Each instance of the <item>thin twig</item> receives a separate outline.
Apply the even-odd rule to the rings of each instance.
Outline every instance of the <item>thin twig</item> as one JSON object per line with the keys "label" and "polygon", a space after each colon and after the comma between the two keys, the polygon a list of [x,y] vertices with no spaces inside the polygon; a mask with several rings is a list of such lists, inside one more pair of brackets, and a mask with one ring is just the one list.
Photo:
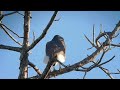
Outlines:
{"label": "thin twig", "polygon": [[117,35],[112,38],[115,38],[120,34],[118,33]]}
{"label": "thin twig", "polygon": [[112,74],[120,74],[119,72],[117,73],[109,73]]}
{"label": "thin twig", "polygon": [[21,37],[16,33],[6,26],[7,25],[1,24],[2,25],[6,28],[11,32],[17,36],[19,38],[24,38],[22,37]]}
{"label": "thin twig", "polygon": [[94,35],[95,31],[94,28],[95,30],[95,25],[93,25],[93,45],[94,43],[94,38],[95,36]]}
{"label": "thin twig", "polygon": [[85,38],[89,41],[87,42],[91,42],[89,43],[94,47],[97,48],[94,44],[95,43],[92,43],[84,33]]}
{"label": "thin twig", "polygon": [[120,73],[120,70],[118,69],[117,69],[119,73]]}
{"label": "thin twig", "polygon": [[14,38],[11,34],[7,33],[9,32],[4,28],[5,27],[1,25],[1,27],[10,38],[15,42],[21,46],[22,46],[22,44],[16,40]]}
{"label": "thin twig", "polygon": [[94,63],[93,65],[89,67],[91,71],[91,69],[97,67],[100,63],[102,61],[103,57],[104,56],[106,52],[103,52],[101,57],[100,60],[99,60],[95,63],[93,62],[95,61],[91,61]]}
{"label": "thin twig", "polygon": [[[17,13],[23,16],[25,15],[23,14],[18,11],[17,12]],[[30,18],[32,18],[31,15]]]}
{"label": "thin twig", "polygon": [[111,46],[120,47],[120,44],[110,44]]}
{"label": "thin twig", "polygon": [[103,53],[99,61],[97,61],[98,64],[102,61],[103,57],[104,56],[106,52],[103,52]]}
{"label": "thin twig", "polygon": [[59,21],[61,19],[59,18],[60,19],[56,19],[53,21]]}
{"label": "thin twig", "polygon": [[84,77],[88,74],[87,73],[86,71],[83,77],[84,80],[86,78]]}
{"label": "thin twig", "polygon": [[33,31],[33,43],[35,40],[35,33]]}
{"label": "thin twig", "polygon": [[114,79],[113,76],[111,76],[109,72],[107,72],[109,71],[103,68],[104,67],[99,66],[99,68],[105,72],[111,79]]}
{"label": "thin twig", "polygon": [[89,50],[93,48],[93,46],[87,49],[88,50]]}
{"label": "thin twig", "polygon": [[10,13],[4,14],[3,15],[3,16],[7,16],[17,13],[17,11],[15,11]]}
{"label": "thin twig", "polygon": [[116,57],[114,55],[111,59],[104,62],[98,65],[101,66],[111,61]]}
{"label": "thin twig", "polygon": [[100,35],[102,32],[102,24],[100,24]]}
{"label": "thin twig", "polygon": [[[111,79],[114,79],[110,74],[108,70],[100,66],[98,66],[101,70],[105,72]],[[94,60],[93,63],[95,63]]]}

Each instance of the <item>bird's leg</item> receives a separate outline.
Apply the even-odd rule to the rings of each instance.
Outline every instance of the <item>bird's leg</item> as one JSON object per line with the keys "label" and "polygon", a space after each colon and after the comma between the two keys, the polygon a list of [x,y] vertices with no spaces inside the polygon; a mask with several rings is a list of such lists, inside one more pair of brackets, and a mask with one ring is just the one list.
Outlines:
{"label": "bird's leg", "polygon": [[53,67],[53,71],[55,71],[56,70],[54,65]]}
{"label": "bird's leg", "polygon": [[50,72],[54,71],[55,69],[55,67],[53,66],[51,66]]}
{"label": "bird's leg", "polygon": [[71,66],[70,65],[70,64],[66,66],[67,67]]}
{"label": "bird's leg", "polygon": [[61,69],[61,64],[59,62],[59,69],[61,72],[62,67]]}
{"label": "bird's leg", "polygon": [[[49,72],[55,71],[55,64],[51,67],[51,71]],[[56,75],[57,74],[54,74],[54,79]]]}
{"label": "bird's leg", "polygon": [[[53,71],[55,71],[56,70],[54,65],[53,67]],[[54,79],[56,75],[57,74],[54,74]]]}

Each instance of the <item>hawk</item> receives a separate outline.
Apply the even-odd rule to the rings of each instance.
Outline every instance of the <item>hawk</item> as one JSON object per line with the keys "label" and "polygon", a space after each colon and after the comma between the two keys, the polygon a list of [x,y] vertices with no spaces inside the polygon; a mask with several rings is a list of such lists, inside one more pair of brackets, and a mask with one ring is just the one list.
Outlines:
{"label": "hawk", "polygon": [[[65,57],[66,48],[65,43],[63,37],[62,37],[59,35],[55,35],[52,40],[46,43],[46,54],[44,58],[44,61],[43,61],[46,65],[50,59],[51,57],[51,59],[54,58],[58,60],[62,63],[65,62],[66,56]],[[58,63],[59,65],[59,69],[61,69],[60,63],[56,62],[53,66],[57,65]]]}

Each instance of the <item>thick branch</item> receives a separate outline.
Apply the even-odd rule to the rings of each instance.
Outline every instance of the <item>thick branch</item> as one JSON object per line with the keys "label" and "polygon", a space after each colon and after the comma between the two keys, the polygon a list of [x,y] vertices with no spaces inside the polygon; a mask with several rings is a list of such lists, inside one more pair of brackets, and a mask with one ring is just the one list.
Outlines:
{"label": "thick branch", "polygon": [[48,62],[48,65],[47,63],[46,67],[43,72],[40,78],[41,79],[46,79],[50,71],[51,65],[52,67],[55,63],[55,60],[54,59],[50,59]]}
{"label": "thick branch", "polygon": [[32,49],[36,44],[44,38],[47,33],[47,32],[52,24],[56,16],[58,11],[55,11],[48,24],[45,29],[44,29],[42,34],[29,46],[27,50],[28,51]]}
{"label": "thick branch", "polygon": [[11,51],[21,52],[21,48],[19,47],[15,47],[11,46],[3,45],[0,44],[0,49],[13,50]]}
{"label": "thick branch", "polygon": [[28,61],[28,63],[32,68],[33,66],[33,68],[38,74],[39,75],[43,74],[42,73],[36,66],[36,64],[35,66],[32,62]]}

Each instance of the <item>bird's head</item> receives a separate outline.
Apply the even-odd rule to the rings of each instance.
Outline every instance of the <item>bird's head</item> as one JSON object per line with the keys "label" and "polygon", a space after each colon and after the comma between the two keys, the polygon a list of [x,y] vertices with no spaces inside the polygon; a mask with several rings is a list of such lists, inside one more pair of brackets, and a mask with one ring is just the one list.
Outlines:
{"label": "bird's head", "polygon": [[62,37],[59,35],[55,35],[52,40],[57,40],[64,41],[63,37]]}

